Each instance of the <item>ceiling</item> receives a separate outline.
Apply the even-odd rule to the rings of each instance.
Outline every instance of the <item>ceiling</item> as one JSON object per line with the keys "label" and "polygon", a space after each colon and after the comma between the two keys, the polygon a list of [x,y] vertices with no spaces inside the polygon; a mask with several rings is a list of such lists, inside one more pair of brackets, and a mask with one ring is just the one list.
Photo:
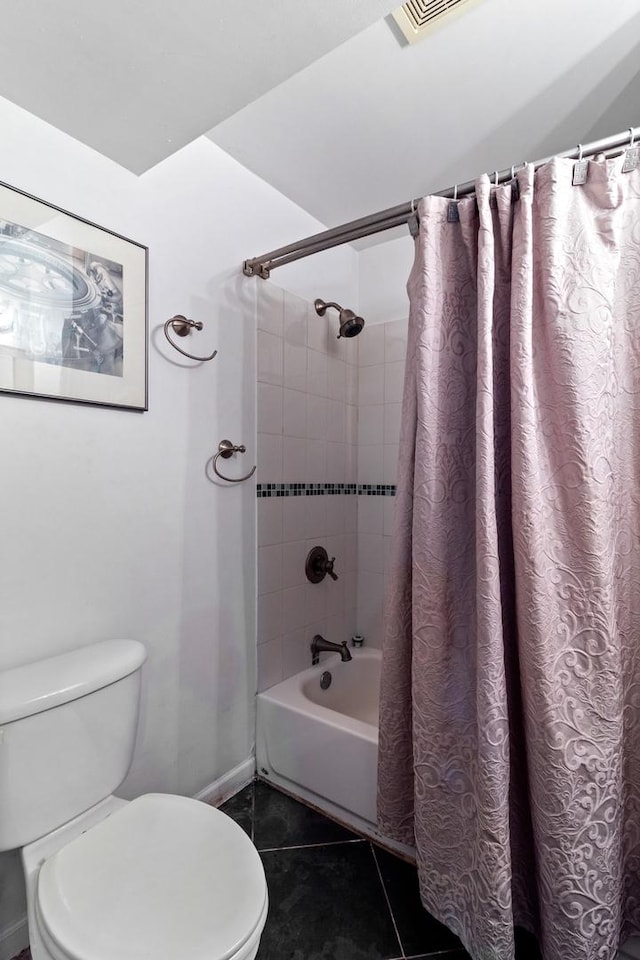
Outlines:
{"label": "ceiling", "polygon": [[414,46],[401,45],[386,16],[398,0],[327,0],[314,4],[291,0],[228,2],[217,0],[110,0],[109,4],[72,0],[4,0],[0,50],[0,94],[139,174],[203,133],[329,227],[524,159],[532,160],[640,123],[640,12],[638,0],[561,0],[483,0]]}
{"label": "ceiling", "polygon": [[0,94],[133,171],[140,174],[392,10],[394,0],[322,0],[318,5],[294,0],[162,0],[54,0],[3,0],[0,33]]}
{"label": "ceiling", "polygon": [[637,0],[617,0],[613,5],[594,0],[484,0],[415,45],[401,47],[388,22],[380,20],[220,124],[208,134],[220,146],[330,227],[474,177],[483,172],[539,158],[640,124],[640,8]]}

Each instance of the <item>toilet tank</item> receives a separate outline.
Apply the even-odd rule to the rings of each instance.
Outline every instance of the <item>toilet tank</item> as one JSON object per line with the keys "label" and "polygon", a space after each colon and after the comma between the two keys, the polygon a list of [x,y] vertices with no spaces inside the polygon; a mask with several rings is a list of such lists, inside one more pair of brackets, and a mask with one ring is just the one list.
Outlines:
{"label": "toilet tank", "polygon": [[123,781],[131,764],[138,718],[141,667],[146,657],[145,647],[137,641],[121,639],[104,641],[27,665],[0,672],[0,851],[21,847],[50,832],[112,794]]}

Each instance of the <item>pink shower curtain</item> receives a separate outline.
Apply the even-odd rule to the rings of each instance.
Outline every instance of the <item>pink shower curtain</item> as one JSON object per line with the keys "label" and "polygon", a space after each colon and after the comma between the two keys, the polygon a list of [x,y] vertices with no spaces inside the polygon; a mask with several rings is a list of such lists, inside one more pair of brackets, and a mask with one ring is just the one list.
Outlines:
{"label": "pink shower curtain", "polygon": [[508,185],[492,187],[485,176],[477,182],[477,196],[458,203],[459,222],[447,222],[448,201],[430,196],[422,201],[415,263],[408,286],[411,303],[391,588],[387,594],[380,725],[379,822],[387,837],[416,845],[422,898],[426,907],[459,935],[475,960],[513,960],[513,924],[524,925],[540,937],[544,960],[613,960],[619,943],[640,926],[640,170],[624,173],[619,158],[591,160],[586,185],[572,186],[573,161],[556,159],[534,173],[532,166],[518,173],[519,200]]}

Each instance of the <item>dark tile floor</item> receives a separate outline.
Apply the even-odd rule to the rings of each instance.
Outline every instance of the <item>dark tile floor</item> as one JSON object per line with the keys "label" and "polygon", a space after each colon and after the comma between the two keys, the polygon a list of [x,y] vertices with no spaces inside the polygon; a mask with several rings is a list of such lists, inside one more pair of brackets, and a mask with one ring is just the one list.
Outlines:
{"label": "dark tile floor", "polygon": [[235,819],[251,837],[262,857],[269,889],[270,909],[257,960],[393,960],[406,957],[419,958],[437,956],[439,960],[469,960],[458,939],[424,910],[419,899],[415,868],[315,811],[258,780],[221,806],[223,811]]}
{"label": "dark tile floor", "polygon": [[[269,914],[256,960],[399,960],[403,958],[442,960],[471,960],[456,937],[426,912],[420,902],[415,868],[310,808],[261,781],[255,781],[222,805],[221,809],[239,823],[254,842],[262,858],[269,890]],[[535,943],[526,935],[519,940],[518,960],[540,960]],[[28,949],[13,960],[31,960]]]}

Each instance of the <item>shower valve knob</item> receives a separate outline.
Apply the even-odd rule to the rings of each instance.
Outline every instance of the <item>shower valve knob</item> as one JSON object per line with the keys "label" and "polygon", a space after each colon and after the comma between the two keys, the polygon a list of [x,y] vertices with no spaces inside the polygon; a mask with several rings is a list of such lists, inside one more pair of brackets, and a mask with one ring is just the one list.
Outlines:
{"label": "shower valve knob", "polygon": [[335,581],[339,578],[334,571],[335,557],[329,558],[326,550],[321,546],[315,546],[308,554],[305,566],[305,572],[308,580],[313,583],[318,583],[322,581],[327,574]]}

